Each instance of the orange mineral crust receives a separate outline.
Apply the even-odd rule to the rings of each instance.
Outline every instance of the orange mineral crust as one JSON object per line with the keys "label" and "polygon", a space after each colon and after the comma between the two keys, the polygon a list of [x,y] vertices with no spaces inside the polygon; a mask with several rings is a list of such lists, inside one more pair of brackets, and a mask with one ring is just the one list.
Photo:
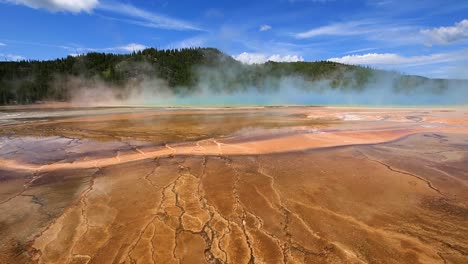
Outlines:
{"label": "orange mineral crust", "polygon": [[202,108],[74,108],[70,106],[42,107],[0,108],[0,263],[467,263],[468,256],[468,111],[462,108],[383,108],[307,107]]}

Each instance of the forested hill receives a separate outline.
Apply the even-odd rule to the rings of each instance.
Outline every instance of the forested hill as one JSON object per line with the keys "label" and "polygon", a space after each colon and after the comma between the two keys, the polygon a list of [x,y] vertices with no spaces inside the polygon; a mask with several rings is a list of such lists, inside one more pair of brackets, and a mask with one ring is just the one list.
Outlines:
{"label": "forested hill", "polygon": [[446,89],[449,84],[448,80],[434,80],[421,77],[400,75],[392,72],[379,71],[364,67],[348,65],[325,61],[315,62],[298,62],[286,63],[268,62],[264,64],[252,65],[245,65],[216,49],[210,48],[195,48],[175,50],[159,50],[151,48],[129,54],[90,53],[74,57],[70,56],[60,59],[45,61],[0,62],[0,104],[24,104],[47,100],[67,101],[70,97],[70,90],[76,89],[76,85],[71,85],[72,80],[81,79],[80,85],[86,84],[88,88],[97,83],[105,85],[114,89],[123,89],[130,84],[137,84],[141,81],[149,78],[161,80],[174,94],[189,94],[204,86],[210,89],[220,90],[228,92],[249,89],[257,89],[261,91],[277,89],[278,84],[277,80],[281,78],[299,78],[303,89],[320,85],[326,89],[365,89],[372,86],[381,76],[391,77],[393,89],[408,89],[425,85],[429,83],[432,89]]}

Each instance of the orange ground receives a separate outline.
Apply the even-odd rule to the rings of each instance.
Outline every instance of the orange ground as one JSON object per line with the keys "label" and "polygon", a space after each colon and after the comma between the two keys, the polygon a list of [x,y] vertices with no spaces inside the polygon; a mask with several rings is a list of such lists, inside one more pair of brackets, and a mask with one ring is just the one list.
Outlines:
{"label": "orange ground", "polygon": [[32,113],[16,109],[18,116],[4,121],[0,136],[0,262],[5,263],[267,263],[461,263],[468,261],[468,166],[468,113],[463,109],[405,109],[289,107],[285,108],[201,109],[95,109],[91,111],[47,109]]}

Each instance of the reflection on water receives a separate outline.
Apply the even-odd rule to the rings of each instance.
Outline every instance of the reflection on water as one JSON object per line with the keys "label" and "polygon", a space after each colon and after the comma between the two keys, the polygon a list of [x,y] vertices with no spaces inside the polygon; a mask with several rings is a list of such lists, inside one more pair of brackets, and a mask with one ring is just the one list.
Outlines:
{"label": "reflection on water", "polygon": [[[274,108],[256,108],[256,111],[241,109],[222,109],[218,108],[206,109],[160,108],[94,108],[88,109],[72,108],[70,109],[63,109],[32,111],[1,111],[0,116],[0,122],[4,127],[0,134],[6,136],[39,136],[43,137],[58,136],[73,138],[90,139],[102,141],[121,141],[125,140],[144,141],[160,144],[171,142],[194,140],[216,137],[221,137],[235,133],[250,134],[259,129],[270,129],[323,126],[330,121],[319,121],[309,118],[305,115],[295,113],[293,107],[287,110]],[[277,132],[284,133],[284,130]]]}
{"label": "reflection on water", "polygon": [[0,108],[0,125],[18,124],[32,122],[47,121],[56,118],[87,116],[93,116],[110,114],[129,113],[138,113],[146,110],[148,108],[134,107],[104,107],[70,108],[55,108],[51,109],[43,108],[23,108],[19,107],[17,108]]}

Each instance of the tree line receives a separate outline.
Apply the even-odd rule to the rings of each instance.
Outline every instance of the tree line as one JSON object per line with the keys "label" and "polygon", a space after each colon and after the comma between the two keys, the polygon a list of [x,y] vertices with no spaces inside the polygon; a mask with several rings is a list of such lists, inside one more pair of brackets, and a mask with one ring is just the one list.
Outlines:
{"label": "tree line", "polygon": [[70,98],[70,89],[74,89],[67,81],[70,77],[74,77],[92,81],[98,80],[116,89],[123,87],[130,81],[144,77],[157,78],[165,81],[170,89],[175,93],[189,93],[207,83],[216,88],[227,91],[256,87],[260,89],[269,89],[273,82],[269,82],[270,78],[291,77],[297,77],[309,84],[322,80],[329,82],[330,89],[363,89],[373,81],[377,75],[382,74],[396,75],[400,76],[394,86],[401,89],[427,82],[427,78],[412,76],[405,76],[394,73],[381,71],[365,67],[342,64],[328,61],[308,62],[268,62],[263,64],[249,65],[242,64],[231,57],[214,48],[192,48],[159,50],[154,48],[149,48],[129,54],[90,53],[52,60],[26,60],[15,62],[0,62],[0,104],[27,104],[45,100],[66,101]]}

